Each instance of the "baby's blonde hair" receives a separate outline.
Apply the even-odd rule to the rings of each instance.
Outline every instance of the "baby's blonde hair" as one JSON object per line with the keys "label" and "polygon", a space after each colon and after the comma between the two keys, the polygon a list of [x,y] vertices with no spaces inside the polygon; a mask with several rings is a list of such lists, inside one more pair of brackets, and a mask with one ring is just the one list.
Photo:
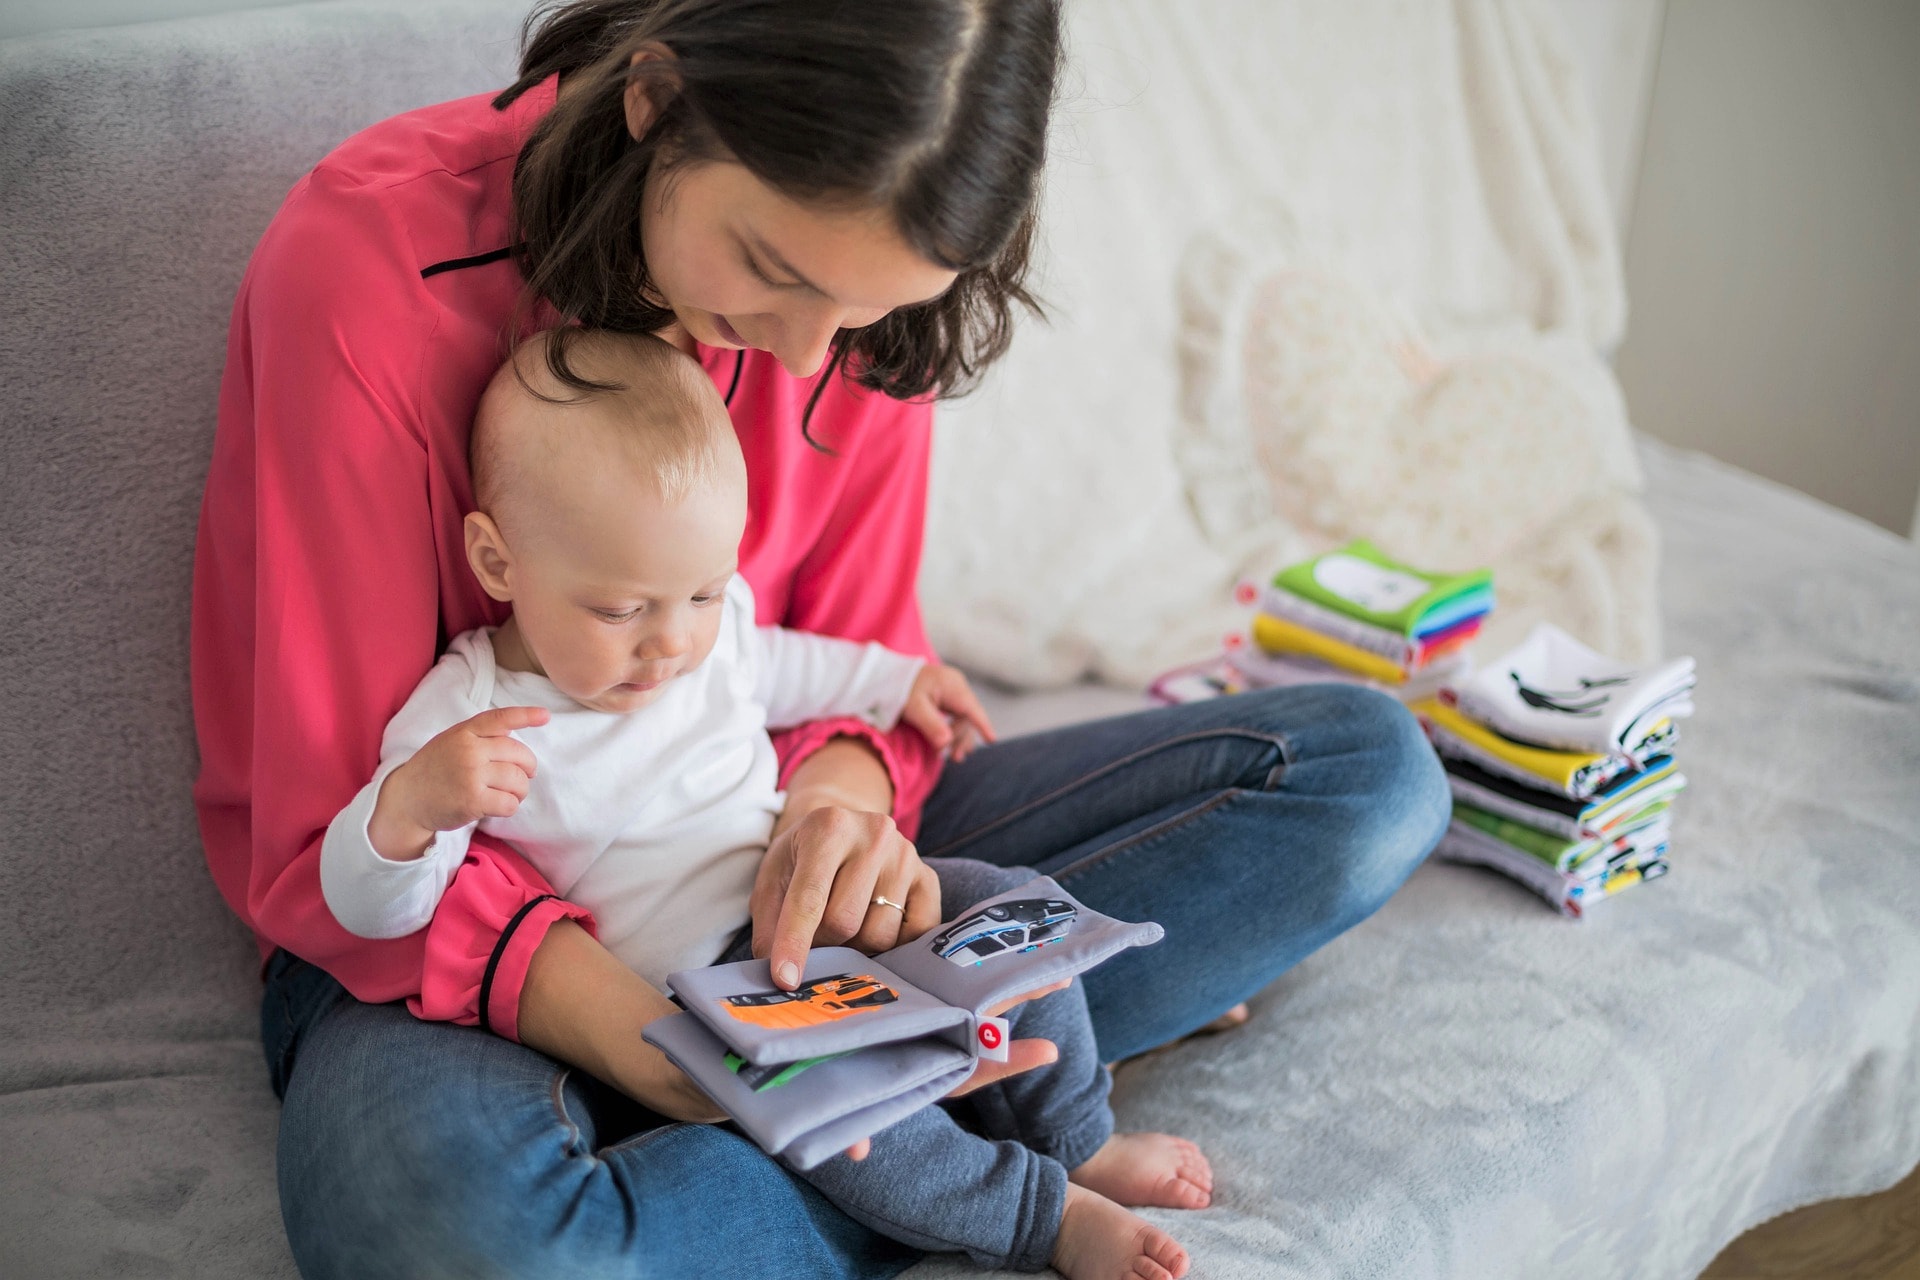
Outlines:
{"label": "baby's blonde hair", "polygon": [[530,468],[552,469],[559,458],[591,432],[617,448],[664,503],[677,504],[701,488],[741,472],[740,451],[723,403],[701,365],[672,345],[651,335],[595,330],[576,332],[569,341],[568,359],[574,368],[605,389],[577,392],[558,383],[549,371],[545,353],[554,330],[524,341],[494,375],[476,410],[469,453],[476,508],[499,520],[502,499],[519,486],[520,473]]}

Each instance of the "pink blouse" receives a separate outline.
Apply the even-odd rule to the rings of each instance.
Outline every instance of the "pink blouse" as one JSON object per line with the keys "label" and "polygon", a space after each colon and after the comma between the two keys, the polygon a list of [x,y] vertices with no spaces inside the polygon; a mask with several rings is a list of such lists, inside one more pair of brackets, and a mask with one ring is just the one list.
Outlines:
{"label": "pink blouse", "polygon": [[[328,971],[362,1002],[406,1001],[417,1017],[475,1024],[516,1039],[519,997],[531,955],[556,919],[593,923],[504,843],[478,836],[428,928],[405,938],[375,942],[347,934],[327,911],[317,873],[326,825],[375,771],[383,728],[455,633],[504,621],[507,609],[483,593],[465,562],[462,522],[473,506],[466,458],[469,424],[482,390],[506,353],[521,276],[508,258],[511,173],[522,141],[555,100],[557,76],[496,113],[485,94],[387,119],[345,142],[295,185],[255,250],[236,299],[196,554],[191,648],[193,699],[202,766],[194,790],[209,867],[225,899],[255,932],[264,956],[278,945]],[[750,474],[750,509],[740,567],[757,595],[759,621],[886,644],[907,653],[930,656],[915,594],[926,494],[931,407],[863,392],[836,378],[819,400],[812,433],[837,452],[820,454],[802,440],[799,419],[815,380],[790,377],[769,354],[701,348],[698,356],[728,400]],[[940,758],[911,728],[880,735],[857,720],[815,722],[777,736],[784,773],[836,734],[869,739],[893,778],[896,817],[910,834]]]}

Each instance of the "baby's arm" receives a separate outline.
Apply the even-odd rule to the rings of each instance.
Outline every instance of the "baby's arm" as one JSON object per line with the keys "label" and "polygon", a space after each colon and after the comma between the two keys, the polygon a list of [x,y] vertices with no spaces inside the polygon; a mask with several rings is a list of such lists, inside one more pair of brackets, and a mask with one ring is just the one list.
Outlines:
{"label": "baby's arm", "polygon": [[909,697],[924,660],[895,653],[878,644],[859,642],[778,627],[753,627],[748,638],[754,650],[753,670],[756,700],[766,707],[768,728],[779,729],[819,719],[847,716],[859,718],[882,730],[893,727]]}
{"label": "baby's arm", "polygon": [[323,895],[332,914],[347,931],[368,938],[399,938],[426,926],[464,857],[473,829],[482,818],[511,815],[524,797],[535,766],[531,750],[509,735],[513,730],[545,723],[548,713],[543,708],[517,707],[474,711],[472,669],[464,649],[455,647],[435,665],[386,728],[376,775],[331,822],[322,844],[320,870]]}
{"label": "baby's arm", "polygon": [[[893,652],[886,647],[775,627],[758,627],[754,637],[759,659],[756,665],[756,696],[767,707],[769,727],[776,728],[832,716],[856,716],[884,730],[905,719],[938,748],[954,747],[955,759],[963,758],[973,745],[968,727],[990,742],[995,737],[990,721],[959,670]],[[950,720],[958,719],[964,727],[957,734]]]}

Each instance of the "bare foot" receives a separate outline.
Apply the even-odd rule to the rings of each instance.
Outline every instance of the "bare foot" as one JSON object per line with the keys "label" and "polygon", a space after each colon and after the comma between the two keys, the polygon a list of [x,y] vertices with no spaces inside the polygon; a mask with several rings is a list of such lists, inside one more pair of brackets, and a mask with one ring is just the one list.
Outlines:
{"label": "bare foot", "polygon": [[1069,1280],[1179,1280],[1188,1271],[1189,1261],[1186,1251],[1166,1233],[1095,1191],[1070,1183],[1060,1230],[1051,1259],[1052,1266]]}
{"label": "bare foot", "polygon": [[1114,1133],[1094,1155],[1069,1173],[1070,1181],[1125,1206],[1152,1206],[1182,1209],[1200,1209],[1210,1205],[1213,1180],[1209,1161],[1194,1143],[1178,1137],[1156,1133]]}
{"label": "bare foot", "polygon": [[1250,1018],[1250,1010],[1247,1004],[1243,1002],[1234,1006],[1218,1017],[1195,1031],[1192,1035],[1211,1035],[1234,1029],[1246,1024]]}

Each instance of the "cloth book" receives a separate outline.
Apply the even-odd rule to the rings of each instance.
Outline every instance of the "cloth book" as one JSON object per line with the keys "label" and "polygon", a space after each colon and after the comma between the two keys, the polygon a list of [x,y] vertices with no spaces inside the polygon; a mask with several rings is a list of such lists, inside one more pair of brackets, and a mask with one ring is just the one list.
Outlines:
{"label": "cloth book", "polygon": [[1306,628],[1286,619],[1263,613],[1253,619],[1252,634],[1257,646],[1271,655],[1299,654],[1315,658],[1380,683],[1397,684],[1404,682],[1407,674],[1402,665],[1394,660],[1366,651],[1334,637]]}
{"label": "cloth book", "polygon": [[1667,846],[1671,832],[1670,802],[1660,802],[1647,806],[1606,836],[1570,841],[1476,807],[1456,803],[1453,817],[1530,854],[1556,870],[1584,879],[1640,849]]}
{"label": "cloth book", "polygon": [[1223,665],[1238,675],[1244,687],[1259,688],[1333,682],[1356,683],[1379,689],[1407,703],[1436,695],[1443,687],[1461,680],[1469,668],[1469,659],[1463,654],[1450,654],[1436,660],[1431,666],[1405,677],[1403,682],[1378,681],[1305,654],[1271,654],[1256,644],[1243,644],[1226,652]]}
{"label": "cloth book", "polygon": [[1668,869],[1665,843],[1643,850],[1636,848],[1618,861],[1604,865],[1595,875],[1581,877],[1556,870],[1542,860],[1456,817],[1432,854],[1443,861],[1488,866],[1533,891],[1569,918],[1582,919],[1590,906],[1636,884],[1663,876]]}
{"label": "cloth book", "polygon": [[1437,698],[1416,702],[1412,708],[1428,725],[1435,746],[1442,756],[1468,760],[1489,772],[1575,799],[1587,799],[1636,767],[1632,758],[1608,752],[1572,752],[1547,749],[1509,739]]}
{"label": "cloth book", "polygon": [[814,948],[795,992],[778,990],[763,959],[675,972],[668,978],[670,992],[686,1011],[651,1022],[642,1037],[660,1049],[767,1151],[806,1169],[933,1102],[967,1079],[979,1056],[998,1056],[1007,1027],[983,1012],[997,1002],[1090,969],[1121,950],[1160,941],[1160,925],[1114,920],[1079,903],[1050,878],[1042,877],[974,904],[926,935],[872,958],[845,947]]}
{"label": "cloth book", "polygon": [[1483,569],[1460,574],[1429,573],[1390,559],[1369,541],[1357,540],[1339,549],[1282,570],[1273,580],[1274,587],[1357,621],[1410,637],[1427,634],[1493,608],[1492,571]]}
{"label": "cloth book", "polygon": [[1695,672],[1693,659],[1686,656],[1639,670],[1593,651],[1554,625],[1542,623],[1520,645],[1461,684],[1455,692],[1458,710],[1508,738],[1566,752],[1644,754],[1644,740],[1659,724],[1691,714]]}
{"label": "cloth book", "polygon": [[[1442,607],[1430,621],[1431,629],[1416,637],[1361,621],[1271,585],[1259,595],[1261,613],[1326,636],[1412,671],[1447,653],[1455,650],[1478,633],[1491,597],[1472,593]],[[1457,611],[1456,606],[1465,603],[1469,611]]]}
{"label": "cloth book", "polygon": [[1465,760],[1447,758],[1444,762],[1454,800],[1570,840],[1592,839],[1615,833],[1620,826],[1652,804],[1672,801],[1687,785],[1687,777],[1678,771],[1672,757],[1656,757],[1640,770],[1623,776],[1608,788],[1583,801],[1548,792],[1487,771]]}

